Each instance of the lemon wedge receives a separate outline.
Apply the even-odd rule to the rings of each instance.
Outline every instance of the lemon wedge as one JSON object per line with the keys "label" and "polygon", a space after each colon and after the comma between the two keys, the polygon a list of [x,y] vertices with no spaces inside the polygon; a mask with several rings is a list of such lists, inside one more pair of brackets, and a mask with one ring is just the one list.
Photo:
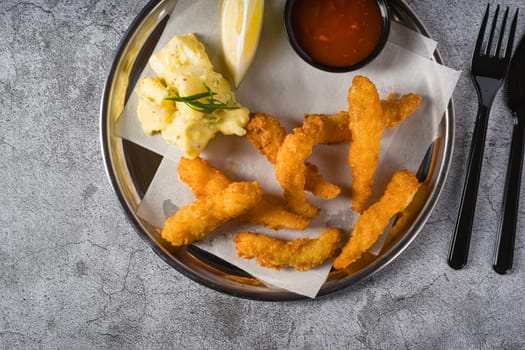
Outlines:
{"label": "lemon wedge", "polygon": [[264,7],[264,0],[223,0],[221,14],[221,35],[222,47],[226,65],[232,77],[235,88],[238,88],[247,71],[254,59],[259,42],[260,35],[262,27]]}

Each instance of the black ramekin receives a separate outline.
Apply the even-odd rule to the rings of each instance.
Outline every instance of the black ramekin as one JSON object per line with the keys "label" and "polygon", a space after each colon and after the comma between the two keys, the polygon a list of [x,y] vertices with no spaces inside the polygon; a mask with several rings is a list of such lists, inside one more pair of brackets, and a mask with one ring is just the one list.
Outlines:
{"label": "black ramekin", "polygon": [[380,38],[375,48],[367,57],[355,64],[346,66],[331,66],[320,63],[313,59],[300,45],[296,39],[292,24],[292,14],[295,3],[302,0],[287,0],[285,5],[284,18],[285,27],[288,39],[295,52],[307,63],[319,69],[330,72],[339,73],[353,71],[363,67],[373,61],[383,49],[387,41],[390,30],[390,20],[391,16],[389,7],[388,0],[376,0],[379,7],[382,19],[382,29]]}

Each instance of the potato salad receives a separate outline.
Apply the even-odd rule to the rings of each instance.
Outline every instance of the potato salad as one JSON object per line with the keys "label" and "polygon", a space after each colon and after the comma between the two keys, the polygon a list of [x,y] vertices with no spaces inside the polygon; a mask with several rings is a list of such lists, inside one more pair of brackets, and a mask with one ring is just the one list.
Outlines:
{"label": "potato salad", "polygon": [[150,135],[160,132],[167,142],[175,145],[188,157],[193,158],[199,155],[216,133],[220,132],[225,135],[237,135],[242,136],[246,134],[245,127],[249,119],[249,110],[238,103],[228,81],[219,73],[215,72],[202,44],[192,33],[173,37],[169,43],[150,59],[149,63],[157,77],[143,77],[137,84],[136,91],[139,96],[137,113],[144,132]]}

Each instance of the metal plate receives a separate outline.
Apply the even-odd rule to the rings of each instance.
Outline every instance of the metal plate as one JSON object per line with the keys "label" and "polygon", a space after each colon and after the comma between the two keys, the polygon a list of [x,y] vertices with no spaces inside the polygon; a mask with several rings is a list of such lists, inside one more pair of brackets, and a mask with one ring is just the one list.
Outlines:
{"label": "metal plate", "polygon": [[[146,243],[165,261],[184,275],[206,286],[231,295],[250,299],[279,301],[304,299],[305,297],[283,290],[268,287],[232,265],[193,246],[176,248],[161,239],[156,229],[134,214],[154,175],[162,157],[128,141],[113,136],[113,129],[127,98],[147,61],[176,3],[176,0],[151,0],[138,15],[130,26],[120,43],[107,79],[101,104],[100,134],[103,156],[109,179],[128,217]],[[439,137],[429,150],[420,170],[420,174],[427,180],[429,190],[425,201],[414,218],[397,238],[386,245],[378,256],[367,255],[357,263],[353,264],[350,271],[344,272],[332,271],[317,296],[323,296],[350,286],[380,270],[394,260],[410,243],[417,235],[425,223],[436,204],[445,182],[450,164],[453,148],[455,115],[452,99],[439,127]],[[430,36],[423,24],[411,8],[401,0],[392,0],[390,3],[393,19],[425,35]],[[433,59],[440,63],[444,63],[437,49]]]}

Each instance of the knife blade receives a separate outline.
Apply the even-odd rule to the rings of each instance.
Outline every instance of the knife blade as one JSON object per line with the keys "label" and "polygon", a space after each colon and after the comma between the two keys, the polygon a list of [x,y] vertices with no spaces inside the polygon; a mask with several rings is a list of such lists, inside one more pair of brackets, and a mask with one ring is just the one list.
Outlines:
{"label": "knife blade", "polygon": [[521,40],[513,56],[506,79],[505,89],[506,101],[508,106],[512,112],[513,128],[511,146],[507,170],[503,201],[502,212],[500,217],[495,250],[493,266],[496,272],[503,274],[508,272],[512,269],[514,248],[519,209],[519,201],[525,140],[525,35]]}
{"label": "knife blade", "polygon": [[505,87],[506,96],[507,100],[507,104],[514,113],[518,113],[520,107],[525,106],[525,36],[523,36],[512,58],[506,80]]}

